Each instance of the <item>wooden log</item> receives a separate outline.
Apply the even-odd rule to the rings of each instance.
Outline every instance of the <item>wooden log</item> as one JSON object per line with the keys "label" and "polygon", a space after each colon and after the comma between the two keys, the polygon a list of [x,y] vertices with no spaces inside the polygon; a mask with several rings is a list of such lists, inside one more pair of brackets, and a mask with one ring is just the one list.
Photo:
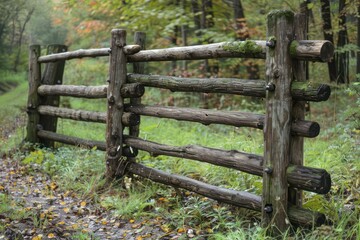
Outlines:
{"label": "wooden log", "polygon": [[334,53],[334,48],[333,44],[329,41],[319,40],[295,40],[291,42],[290,48],[290,52],[291,56],[299,60],[309,61],[326,62],[330,62],[333,57]]}
{"label": "wooden log", "polygon": [[126,31],[121,29],[113,29],[111,32],[111,48],[109,72],[109,83],[107,95],[107,117],[106,142],[107,146],[106,157],[106,163],[107,169],[106,176],[109,182],[118,177],[122,177],[125,170],[125,161],[122,161],[123,135],[123,125],[121,120],[124,110],[124,101],[121,95],[121,89],[126,81],[127,67],[126,69],[127,62],[125,53],[123,49],[126,45]]}
{"label": "wooden log", "polygon": [[143,50],[136,54],[128,56],[128,62],[138,62],[161,61],[189,60],[209,59],[216,58],[236,58],[240,57],[251,58],[256,58],[265,59],[265,49],[266,41],[254,41],[246,40],[248,41],[230,43],[232,42],[226,42],[202,45],[194,46],[176,47],[164,49]]}
{"label": "wooden log", "polygon": [[[304,145],[304,141],[303,137],[296,136],[292,136],[290,144],[290,152],[291,156],[290,160],[290,164],[301,166],[303,166]],[[307,18],[306,14],[295,14],[294,27],[295,35],[298,40],[302,40],[307,38]],[[291,88],[298,83],[304,84],[302,83],[306,81],[306,70],[307,65],[305,61],[301,61],[293,58],[293,66],[294,78],[299,82],[292,82]],[[300,207],[302,206],[303,193],[299,188],[289,187],[288,197],[288,201],[294,205]],[[292,117],[295,121],[300,119],[301,121],[305,119],[305,101],[294,101],[292,108]],[[330,95],[330,91],[327,97],[327,99]],[[293,91],[292,94],[293,97]]]}
{"label": "wooden log", "polygon": [[[63,76],[65,65],[65,60],[60,60],[60,61],[48,63],[46,64],[41,83],[45,85],[61,85],[63,80]],[[52,116],[48,116],[40,115],[39,124],[43,126],[44,130],[48,130],[51,131],[56,132],[57,128],[57,118]],[[60,102],[60,96],[52,95],[41,98],[41,105],[59,106]],[[49,45],[47,49],[47,54],[63,53],[67,51],[67,46],[63,45],[53,44],[55,45]],[[54,141],[42,140],[41,144],[46,147],[54,147]]]}
{"label": "wooden log", "polygon": [[[140,46],[141,50],[145,50],[146,34],[143,32],[135,32],[134,37],[134,43]],[[133,63],[133,69],[134,73],[143,74],[145,73],[145,63],[138,62],[134,62],[136,63]],[[140,127],[141,126],[137,125],[135,126],[131,126],[129,129],[129,135],[131,136],[138,137],[140,132]],[[141,98],[139,97],[132,97],[134,98],[130,98],[130,104],[134,105],[138,105],[141,104]],[[132,150],[136,152],[133,156],[127,156],[129,161],[136,161],[135,157],[137,153],[137,149]],[[128,82],[128,77],[127,80]]]}
{"label": "wooden log", "polygon": [[139,98],[143,95],[145,91],[145,87],[142,84],[138,83],[132,83],[128,84],[124,84],[124,85],[121,89],[121,96],[124,98]]}
{"label": "wooden log", "polygon": [[[233,94],[263,98],[266,97],[266,80],[254,80],[231,78],[215,78],[211,79],[197,78],[184,78],[169,76],[135,74],[128,74],[127,81],[133,83],[140,83],[148,87],[152,87],[168,89],[172,91],[194,92],[215,93],[220,93]],[[294,100],[309,101],[313,101],[317,102],[321,101],[325,101],[329,98],[331,90],[329,86],[324,84],[314,83],[293,82],[291,86],[291,94]]]}
{"label": "wooden log", "polygon": [[[108,87],[106,85],[96,86],[90,86],[68,85],[43,85],[38,88],[38,94],[42,96],[54,95],[57,96],[68,96],[82,98],[87,98],[91,99],[96,98],[106,98],[107,92]],[[145,90],[144,86],[139,83],[132,83],[130,84],[125,84],[121,89],[121,96],[125,98],[136,97],[140,97],[144,94]]]}
{"label": "wooden log", "polygon": [[[81,49],[64,53],[52,54],[44,56],[38,58],[39,63],[44,63],[57,61],[62,60],[67,60],[79,58],[90,57],[98,57],[107,56],[111,53],[111,49],[109,48],[100,48],[96,49]],[[136,45],[128,45],[123,47],[124,53],[127,55],[131,55],[136,53],[140,51],[140,46]]]}
{"label": "wooden log", "polygon": [[[179,120],[195,122],[201,123],[205,125],[214,124],[222,124],[240,127],[250,127],[259,129],[263,129],[265,118],[264,114],[258,114],[242,112],[228,111],[223,111],[200,109],[156,106],[136,105],[125,105],[125,111],[134,113],[140,115],[150,116],[162,118],[169,118]],[[306,137],[316,137],[320,131],[320,127],[318,123],[309,121],[299,121],[293,122],[291,126],[291,133],[294,135]]]}
{"label": "wooden log", "polygon": [[[264,169],[263,163],[264,161],[262,156],[242,152],[234,150],[223,150],[193,145],[181,146],[179,147],[166,145],[153,142],[130,136],[124,136],[124,143],[128,146],[141,150],[149,152],[153,156],[164,155],[195,160],[242,171],[253,175],[262,176]],[[331,179],[326,170],[301,166],[292,166],[287,169],[287,180],[289,184],[295,188],[303,189],[309,191],[324,194],[330,190],[331,184]]]}
{"label": "wooden log", "polygon": [[79,138],[56,133],[44,130],[39,130],[37,133],[38,137],[40,138],[54,141],[59,142],[70,145],[78,146],[82,146],[90,148],[94,148],[95,147],[99,150],[106,151],[106,143],[101,141],[88,140]]}
{"label": "wooden log", "polygon": [[264,167],[269,170],[263,173],[263,183],[262,222],[263,226],[268,228],[271,235],[278,235],[285,231],[290,227],[290,223],[287,212],[288,200],[288,187],[286,170],[289,164],[290,160],[291,114],[292,101],[291,92],[291,82],[293,75],[291,58],[289,48],[285,47],[290,45],[291,40],[288,36],[294,36],[293,31],[293,26],[294,16],[293,12],[287,10],[271,11],[267,17],[267,36],[277,39],[274,47],[267,49],[266,60],[266,79],[268,84],[273,86],[274,91],[268,90],[266,100],[266,113],[264,131]]}
{"label": "wooden log", "polygon": [[87,98],[91,99],[96,98],[106,98],[107,94],[107,87],[106,85],[96,86],[88,86],[68,85],[43,85],[38,88],[38,91],[39,95],[44,96],[52,95],[63,96],[68,96],[82,98]]}
{"label": "wooden log", "polygon": [[[39,106],[38,108],[38,112],[43,115],[53,116],[62,118],[75,120],[82,121],[91,122],[106,123],[106,113],[72,109],[55,107],[49,106]],[[122,123],[126,126],[134,126],[139,124],[140,123],[140,119],[139,115],[132,113],[124,112],[123,116],[122,117]]]}
{"label": "wooden log", "polygon": [[[243,191],[238,191],[215,186],[199,181],[187,177],[166,173],[162,171],[147,167],[138,163],[133,162],[128,165],[129,172],[145,178],[147,178],[153,181],[168,185],[185,189],[222,202],[257,211],[262,211],[261,201],[261,197],[251,193]],[[319,226],[325,222],[325,218],[323,214],[300,208],[289,206],[289,218],[292,224],[300,225],[313,226],[311,225]]]}
{"label": "wooden log", "polygon": [[27,132],[26,141],[33,143],[38,143],[39,141],[36,132],[36,127],[39,123],[39,114],[37,110],[39,103],[39,96],[36,89],[40,86],[41,82],[41,66],[37,60],[40,55],[40,45],[31,45],[29,48],[29,63],[28,67],[29,71],[28,77],[29,87],[28,93],[27,110],[28,117],[27,128]]}
{"label": "wooden log", "polygon": [[314,102],[327,101],[329,98],[331,94],[331,89],[329,85],[316,83],[318,84],[300,82],[296,82],[294,81],[291,86],[291,94],[294,100],[301,101],[310,101]]}

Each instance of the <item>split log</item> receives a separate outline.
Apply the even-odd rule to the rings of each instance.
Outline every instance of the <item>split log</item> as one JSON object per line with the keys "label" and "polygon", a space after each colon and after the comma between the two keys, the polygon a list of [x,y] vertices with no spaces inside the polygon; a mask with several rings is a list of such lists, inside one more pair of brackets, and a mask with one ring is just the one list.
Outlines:
{"label": "split log", "polygon": [[[197,78],[184,78],[168,76],[135,74],[128,74],[127,81],[133,83],[140,83],[148,87],[152,87],[168,89],[172,91],[193,92],[216,93],[234,94],[248,96],[257,97],[266,98],[266,80],[252,80],[232,78],[215,78],[211,79]],[[329,98],[331,91],[329,86],[324,84],[314,83],[293,82],[291,86],[291,94],[294,100],[305,101],[315,101],[313,102],[325,101]]]}
{"label": "split log", "polygon": [[[68,96],[82,98],[87,98],[91,99],[96,98],[106,98],[108,86],[107,85],[95,86],[90,86],[68,85],[43,85],[38,88],[38,94],[42,96],[50,96],[48,95],[57,96]],[[139,83],[132,83],[130,84],[125,84],[121,89],[121,96],[125,98],[136,97],[140,97],[144,94],[145,90],[144,86]]]}
{"label": "split log", "polygon": [[[134,113],[140,115],[150,116],[162,118],[169,118],[179,120],[195,122],[201,123],[205,125],[214,124],[222,124],[240,127],[250,127],[259,129],[263,129],[265,116],[263,114],[259,114],[230,111],[221,111],[189,108],[167,107],[138,105],[125,105],[125,111]],[[292,123],[291,132],[294,135],[313,138],[317,136],[320,131],[320,127],[318,123],[309,121],[299,121],[301,120]]]}
{"label": "split log", "polygon": [[[164,155],[195,160],[242,171],[253,175],[262,176],[264,169],[263,162],[264,160],[262,156],[241,152],[234,150],[223,150],[193,145],[189,145],[180,147],[166,145],[144,140],[139,138],[128,136],[124,136],[124,143],[133,148],[149,152],[153,156]],[[291,165],[287,170],[287,182],[293,187],[313,192],[324,194],[330,190],[331,184],[330,174],[326,172],[326,170],[301,166],[297,166]]]}
{"label": "split log", "polygon": [[[38,62],[41,63],[52,62],[62,60],[68,60],[77,58],[90,57],[98,57],[107,56],[111,53],[111,49],[109,48],[100,48],[96,49],[81,49],[64,53],[52,54],[44,56],[38,58]],[[136,45],[128,45],[123,47],[125,55],[131,55],[136,53],[140,51],[140,46]]]}
{"label": "split log", "polygon": [[38,96],[37,90],[41,83],[41,66],[37,60],[40,55],[40,45],[33,45],[29,47],[29,73],[28,77],[29,85],[28,97],[27,106],[28,121],[27,126],[27,132],[26,141],[33,143],[39,143],[38,138],[36,132],[36,127],[39,122],[39,114],[37,110],[40,101]]}
{"label": "split log", "polygon": [[70,145],[78,146],[82,146],[90,148],[94,148],[95,147],[99,150],[106,151],[106,143],[101,141],[88,140],[79,138],[56,133],[44,130],[39,130],[36,135],[40,138],[54,141],[59,142]]}
{"label": "split log", "polygon": [[[261,205],[262,201],[261,197],[251,193],[243,191],[238,191],[215,186],[199,181],[186,177],[168,173],[147,167],[138,163],[132,162],[127,167],[129,172],[145,178],[147,178],[153,181],[168,185],[185,189],[222,202],[257,211],[262,211],[262,207]],[[290,223],[297,225],[310,226],[319,226],[325,222],[325,216],[320,213],[296,207],[289,206],[288,210]]]}
{"label": "split log", "polygon": [[[81,110],[77,110],[73,109],[63,108],[48,106],[39,106],[38,108],[38,112],[43,115],[52,116],[68,119],[76,120],[81,121],[91,122],[106,123],[106,113],[104,112],[97,112]],[[122,116],[122,123],[126,126],[134,126],[139,124],[140,123],[140,119],[139,115],[132,113],[125,112]]]}

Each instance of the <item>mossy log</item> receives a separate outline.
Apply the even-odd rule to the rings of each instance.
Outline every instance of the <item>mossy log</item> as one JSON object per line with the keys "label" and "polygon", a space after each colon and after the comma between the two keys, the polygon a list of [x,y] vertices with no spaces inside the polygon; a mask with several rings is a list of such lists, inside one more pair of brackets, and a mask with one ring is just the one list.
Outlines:
{"label": "mossy log", "polygon": [[[97,98],[107,98],[107,91],[108,87],[107,85],[95,86],[90,86],[68,85],[43,85],[38,88],[38,94],[42,96],[54,95],[61,96],[68,96],[82,98],[90,98],[88,99]],[[144,94],[145,90],[144,86],[139,83],[131,83],[129,84],[125,84],[121,89],[121,96],[125,98],[136,97],[140,97]]]}
{"label": "mossy log", "polygon": [[[262,211],[262,201],[261,197],[251,193],[243,191],[238,191],[215,186],[199,181],[183,176],[167,173],[156,169],[150,168],[138,163],[132,162],[126,167],[130,173],[164,184],[185,189],[222,202],[245,208],[257,211]],[[288,210],[288,216],[291,223],[295,225],[310,226],[319,226],[325,222],[325,217],[323,214],[300,208],[289,205]]]}
{"label": "mossy log", "polygon": [[[179,120],[195,122],[201,123],[205,125],[214,124],[222,124],[240,127],[250,127],[260,129],[264,128],[265,115],[252,113],[229,111],[223,111],[200,109],[189,108],[167,107],[157,106],[135,105],[125,105],[125,111],[134,113],[140,115],[150,116],[162,118],[169,118]],[[310,121],[299,121],[292,122],[291,131],[292,135],[307,137],[316,137],[320,131],[320,127],[318,123]]]}
{"label": "mossy log", "polygon": [[[149,152],[153,156],[163,155],[191,159],[212,164],[242,171],[253,175],[262,176],[264,169],[263,163],[264,161],[263,157],[258,155],[246,153],[234,150],[223,150],[193,145],[181,146],[180,147],[161,144],[129,136],[124,136],[124,143],[128,146],[141,150]],[[326,170],[301,166],[292,166],[287,169],[287,182],[293,187],[313,192],[324,194],[330,190],[331,184],[331,179]]]}
{"label": "mossy log", "polygon": [[[252,80],[232,78],[215,78],[211,79],[197,78],[184,78],[168,76],[135,74],[128,74],[127,81],[131,83],[140,83],[145,86],[168,89],[172,91],[193,92],[216,93],[234,94],[248,96],[257,97],[266,98],[266,87],[267,85],[265,80]],[[323,84],[315,83],[293,82],[291,88],[291,95],[294,100],[305,101],[315,101],[313,102],[325,101],[329,98],[331,91],[330,86]]]}
{"label": "mossy log", "polygon": [[[52,116],[68,119],[76,120],[81,121],[91,122],[106,123],[106,113],[104,112],[95,112],[91,111],[79,110],[64,108],[48,106],[39,106],[38,108],[38,112],[43,115]],[[140,122],[140,116],[136,114],[132,113],[125,112],[122,116],[122,123],[126,126],[135,126],[139,124]]]}

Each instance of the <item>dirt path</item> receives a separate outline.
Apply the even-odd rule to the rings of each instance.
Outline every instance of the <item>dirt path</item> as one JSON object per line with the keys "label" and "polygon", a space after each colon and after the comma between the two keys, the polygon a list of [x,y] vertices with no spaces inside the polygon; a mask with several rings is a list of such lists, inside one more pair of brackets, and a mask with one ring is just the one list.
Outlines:
{"label": "dirt path", "polygon": [[79,198],[75,193],[60,191],[56,183],[51,181],[48,177],[36,169],[36,165],[31,167],[22,165],[17,161],[4,156],[0,162],[1,171],[0,174],[0,194],[10,196],[11,204],[6,212],[0,212],[0,225],[5,226],[4,232],[0,232],[0,239],[109,239],[178,239],[182,235],[177,233],[166,233],[160,228],[164,224],[164,220],[157,218],[153,220],[136,221],[132,220],[123,220],[118,218],[112,217],[111,212],[104,209],[100,206]]}

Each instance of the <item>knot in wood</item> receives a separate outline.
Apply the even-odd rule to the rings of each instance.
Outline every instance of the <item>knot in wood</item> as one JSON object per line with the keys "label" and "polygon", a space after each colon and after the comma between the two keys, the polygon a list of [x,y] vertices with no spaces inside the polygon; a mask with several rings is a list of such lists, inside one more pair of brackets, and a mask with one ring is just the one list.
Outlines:
{"label": "knot in wood", "polygon": [[108,98],[108,102],[112,104],[115,102],[115,99],[113,95],[110,95]]}
{"label": "knot in wood", "polygon": [[275,78],[279,78],[280,77],[280,73],[279,69],[275,69],[273,73],[273,77]]}

